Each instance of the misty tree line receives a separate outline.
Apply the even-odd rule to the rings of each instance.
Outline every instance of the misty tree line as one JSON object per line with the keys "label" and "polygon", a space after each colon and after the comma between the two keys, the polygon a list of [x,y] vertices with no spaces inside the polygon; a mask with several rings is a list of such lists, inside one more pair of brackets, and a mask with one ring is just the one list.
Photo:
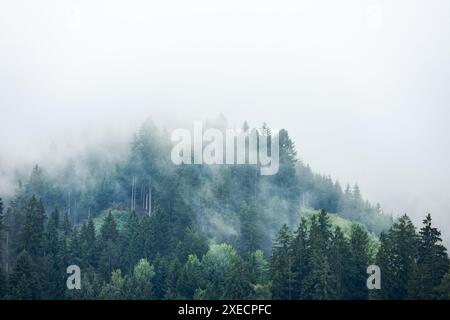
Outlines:
{"label": "misty tree line", "polygon": [[[175,242],[174,227],[168,215],[158,207],[150,214],[139,218],[135,212],[130,213],[123,228],[119,229],[110,211],[97,232],[91,216],[81,226],[73,226],[67,214],[61,215],[56,208],[47,218],[42,202],[33,196],[26,205],[21,231],[11,241],[17,241],[17,253],[11,270],[7,273],[0,267],[0,297],[4,299],[287,299],[450,299],[449,259],[440,238],[440,232],[432,226],[430,214],[425,219],[418,233],[407,216],[402,216],[387,232],[382,234],[379,249],[370,244],[368,232],[360,224],[354,224],[348,236],[330,224],[327,213],[323,210],[307,219],[303,218],[293,233],[285,224],[280,229],[267,258],[261,250],[248,251],[243,255],[231,244],[212,244],[195,230],[187,229],[182,240]],[[380,266],[382,274],[381,290],[369,291],[366,286],[366,267],[374,263]],[[66,268],[74,263],[81,267],[81,290],[68,290]],[[249,242],[254,236],[254,230],[248,227],[246,237]],[[5,234],[4,215],[2,214],[1,237],[4,242]]]}
{"label": "misty tree line", "polygon": [[[96,216],[103,210],[113,209],[125,211],[135,210],[140,216],[157,205],[174,217],[185,219],[187,224],[200,224],[205,235],[220,242],[235,242],[240,233],[243,208],[254,206],[259,218],[253,222],[265,231],[260,246],[268,254],[273,237],[283,224],[293,226],[299,222],[299,207],[322,209],[363,224],[370,231],[377,234],[388,229],[393,223],[391,215],[384,215],[380,205],[374,205],[363,199],[358,185],[342,187],[338,181],[334,181],[328,176],[317,174],[299,159],[294,144],[286,130],[279,131],[280,153],[280,168],[275,176],[261,176],[257,165],[221,165],[217,166],[197,165],[174,166],[170,158],[172,143],[167,132],[159,130],[151,121],[146,121],[135,134],[126,153],[117,155],[101,146],[77,158],[67,159],[65,168],[58,170],[47,170],[42,166],[36,166],[31,173],[21,174],[15,194],[6,199],[12,211],[20,211],[21,207],[33,194],[41,199],[48,209],[57,207],[63,212],[67,211],[74,224],[82,223],[89,215]],[[205,128],[212,127],[224,130],[228,127],[226,120],[221,117],[214,122],[205,124]],[[271,136],[270,128],[264,123],[261,129]],[[248,130],[248,124],[244,123],[243,128]]]}
{"label": "misty tree line", "polygon": [[[420,261],[431,259],[420,251],[411,250],[407,258],[403,255],[408,251],[398,247],[404,236],[396,230],[391,216],[383,214],[381,207],[364,200],[357,185],[342,190],[340,184],[329,177],[313,173],[309,166],[298,159],[294,144],[286,130],[279,131],[280,151],[280,167],[277,175],[260,177],[258,165],[235,166],[173,165],[170,160],[171,143],[167,133],[161,132],[150,122],[146,122],[135,134],[128,153],[119,158],[110,156],[104,148],[89,153],[82,158],[69,160],[65,169],[57,172],[47,171],[36,165],[29,178],[20,180],[15,195],[6,199],[7,206],[2,212],[1,254],[2,262],[1,289],[5,298],[146,298],[161,299],[184,298],[209,299],[230,298],[268,298],[283,299],[316,298],[333,299],[368,298],[365,286],[367,262],[378,262],[397,286],[385,284],[393,293],[381,298],[390,298],[402,292],[400,298],[411,297],[414,278],[418,286],[424,285],[414,274],[423,274],[424,264]],[[359,223],[365,227],[355,227],[348,236],[329,225],[327,215],[323,213],[305,221],[300,219],[300,207],[320,208]],[[65,268],[72,263],[81,266],[83,290],[66,292],[65,284]],[[122,213],[128,218],[120,228],[114,214],[108,214],[104,222],[96,228],[97,217],[104,209]],[[433,292],[434,297],[441,297],[437,287],[446,285],[443,271],[437,275],[433,273],[432,287],[419,292]],[[376,234],[383,232],[378,250],[364,241],[367,230]],[[421,236],[411,234],[409,246],[420,244]],[[218,128],[227,128],[224,118],[208,125]],[[264,124],[262,128],[270,135],[270,129]],[[288,229],[296,230],[292,235]]]}

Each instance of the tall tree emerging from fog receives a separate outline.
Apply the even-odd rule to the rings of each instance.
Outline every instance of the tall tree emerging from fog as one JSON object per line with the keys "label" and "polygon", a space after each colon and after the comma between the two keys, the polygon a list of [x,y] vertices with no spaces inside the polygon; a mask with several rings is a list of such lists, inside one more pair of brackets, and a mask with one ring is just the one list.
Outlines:
{"label": "tall tree emerging from fog", "polygon": [[413,299],[434,299],[437,293],[433,290],[440,285],[449,268],[449,262],[446,248],[442,245],[441,232],[432,226],[431,220],[431,216],[429,213],[423,221],[423,226],[420,230],[418,257],[414,267],[414,271],[410,280],[409,293],[409,297]]}

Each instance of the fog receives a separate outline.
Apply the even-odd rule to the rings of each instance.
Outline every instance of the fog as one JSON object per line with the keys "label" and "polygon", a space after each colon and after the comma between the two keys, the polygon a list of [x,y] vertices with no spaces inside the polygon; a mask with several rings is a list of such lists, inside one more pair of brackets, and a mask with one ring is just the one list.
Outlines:
{"label": "fog", "polygon": [[151,2],[147,1],[22,1],[0,1],[0,196],[13,191],[16,169],[38,162],[49,168],[56,167],[75,154],[100,147],[119,154],[134,130],[149,116],[161,127],[192,126],[194,120],[212,119],[223,113],[232,126],[240,126],[245,119],[253,126],[260,126],[263,121],[276,128],[286,128],[294,139],[300,157],[316,171],[330,175],[342,183],[359,183],[365,198],[382,204],[386,212],[408,213],[417,224],[427,212],[431,213],[446,239],[450,244],[450,165],[450,131],[448,126],[450,94],[450,3],[446,1],[403,0],[391,1],[326,1],[208,0]]}

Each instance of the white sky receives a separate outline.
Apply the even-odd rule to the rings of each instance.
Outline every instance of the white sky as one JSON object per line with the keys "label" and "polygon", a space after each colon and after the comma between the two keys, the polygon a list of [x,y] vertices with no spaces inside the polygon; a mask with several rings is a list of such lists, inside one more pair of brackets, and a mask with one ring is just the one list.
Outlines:
{"label": "white sky", "polygon": [[77,148],[106,134],[113,127],[118,139],[150,114],[158,122],[168,125],[215,117],[222,112],[234,125],[248,119],[252,126],[267,121],[272,127],[286,127],[295,140],[301,158],[319,172],[330,174],[342,182],[359,183],[365,196],[371,200],[381,202],[388,211],[407,212],[418,222],[429,210],[450,240],[450,139],[448,123],[450,115],[450,2],[445,0],[364,0],[327,0],[301,1],[271,0],[116,1],[108,0],[64,1],[0,0],[0,167],[0,175],[17,164],[46,158],[51,144]]}

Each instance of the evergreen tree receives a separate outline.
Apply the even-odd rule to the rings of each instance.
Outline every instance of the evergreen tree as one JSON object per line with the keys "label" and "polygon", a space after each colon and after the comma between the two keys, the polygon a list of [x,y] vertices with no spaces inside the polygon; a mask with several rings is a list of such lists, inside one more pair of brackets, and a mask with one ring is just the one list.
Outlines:
{"label": "evergreen tree", "polygon": [[120,237],[121,255],[120,257],[122,269],[126,272],[132,271],[133,268],[143,255],[142,250],[142,242],[141,240],[143,235],[140,232],[140,225],[139,220],[134,210],[128,217],[128,218]]}
{"label": "evergreen tree", "polygon": [[118,243],[117,243],[119,236],[116,223],[114,218],[111,212],[109,212],[100,230],[99,243],[99,265],[98,269],[100,274],[101,275],[106,278],[113,271],[119,267],[120,263],[120,255]]}
{"label": "evergreen tree", "polygon": [[[86,267],[90,266],[91,267],[96,267],[98,260],[98,249],[96,235],[95,226],[93,221],[92,216],[89,215],[87,220],[82,226],[80,232],[80,236],[82,252],[82,260],[85,264]],[[108,270],[108,276],[112,270]]]}
{"label": "evergreen tree", "polygon": [[31,299],[36,299],[40,297],[40,288],[38,284],[36,272],[33,268],[32,263],[32,259],[30,255],[26,251],[22,251],[17,257],[11,274],[9,278],[10,290],[9,298],[12,299],[26,300]]}
{"label": "evergreen tree", "polygon": [[44,259],[42,263],[43,275],[45,285],[44,290],[44,297],[47,299],[56,299],[62,296],[62,292],[64,288],[65,281],[64,280],[66,276],[63,267],[61,257],[61,244],[58,229],[59,231],[59,211],[55,208],[48,221],[45,233]]}
{"label": "evergreen tree", "polygon": [[230,271],[227,278],[225,279],[226,283],[223,296],[221,297],[222,299],[231,300],[247,299],[253,294],[252,287],[250,281],[250,276],[248,266],[238,255],[233,257],[231,264]]}
{"label": "evergreen tree", "polygon": [[354,300],[366,300],[368,297],[368,291],[366,282],[367,280],[367,275],[366,270],[370,263],[370,258],[369,235],[363,227],[359,225],[353,225],[350,236],[350,255],[347,261],[349,262],[348,269],[351,278],[348,282],[348,298]]}
{"label": "evergreen tree", "polygon": [[180,272],[180,277],[179,275],[177,286],[180,297],[187,299],[193,299],[196,290],[200,287],[204,287],[202,269],[201,263],[196,255],[189,255],[187,261],[184,265]]}
{"label": "evergreen tree", "polygon": [[128,278],[128,298],[136,300],[144,300],[153,298],[153,285],[152,280],[155,274],[153,266],[145,259],[141,259],[135,266],[131,277]]}
{"label": "evergreen tree", "polygon": [[71,237],[70,236],[73,229],[73,226],[71,222],[67,210],[64,214],[63,221],[61,225],[63,235],[64,235],[65,238]]}
{"label": "evergreen tree", "polygon": [[273,244],[270,266],[270,270],[272,282],[272,295],[273,299],[284,300],[291,300],[293,297],[293,290],[294,276],[292,270],[292,262],[291,247],[292,237],[287,225],[283,225],[278,234]]}
{"label": "evergreen tree", "polygon": [[308,268],[309,272],[305,279],[302,291],[303,298],[308,299],[315,299],[319,300],[330,299],[334,297],[336,293],[334,292],[333,283],[335,283],[333,277],[329,259],[331,235],[329,219],[327,213],[322,209],[320,213],[312,218],[311,223],[309,242]]}
{"label": "evergreen tree", "polygon": [[111,272],[111,278],[110,282],[105,285],[102,289],[100,295],[101,298],[107,300],[122,300],[126,298],[125,288],[126,284],[126,278],[122,274],[121,270],[119,269]]}
{"label": "evergreen tree", "polygon": [[349,283],[348,279],[349,267],[352,265],[349,263],[350,255],[350,248],[349,244],[340,228],[336,227],[334,234],[331,241],[330,256],[330,265],[332,272],[332,278],[333,282],[332,285],[333,299],[347,299],[349,294]]}
{"label": "evergreen tree", "polygon": [[381,244],[377,256],[377,264],[383,272],[382,281],[382,289],[378,294],[381,299],[406,299],[408,295],[408,282],[411,276],[417,254],[417,250],[418,240],[415,228],[408,216],[403,215],[390,229],[387,233],[382,235],[380,239]]}
{"label": "evergreen tree", "polygon": [[291,244],[292,252],[292,262],[293,284],[293,299],[301,299],[301,289],[303,285],[303,282],[308,272],[307,266],[308,258],[308,250],[307,246],[308,236],[308,232],[305,218],[302,218],[298,227],[295,233]]}
{"label": "evergreen tree", "polygon": [[247,254],[256,250],[259,248],[262,240],[262,235],[261,231],[259,227],[257,209],[255,203],[250,204],[241,210],[242,213],[240,221],[240,251],[242,255],[247,255]]}
{"label": "evergreen tree", "polygon": [[429,213],[423,221],[423,226],[420,230],[418,257],[412,274],[410,278],[409,289],[409,298],[416,299],[432,299],[438,297],[434,289],[440,285],[444,276],[447,272],[449,267],[449,262],[446,248],[441,244],[442,240],[440,236],[441,233],[436,228],[432,227],[431,216]]}
{"label": "evergreen tree", "polygon": [[33,195],[28,203],[26,207],[24,224],[22,232],[22,244],[21,246],[23,250],[26,250],[33,260],[35,260],[42,257],[44,248],[45,240],[45,234],[44,236],[45,227],[44,223],[46,218],[45,214],[45,210],[41,201],[39,200]]}
{"label": "evergreen tree", "polygon": [[434,293],[435,291],[436,297],[436,298],[446,300],[450,300],[450,272],[448,272],[442,279],[441,284],[435,288]]}
{"label": "evergreen tree", "polygon": [[83,248],[83,243],[81,237],[81,232],[80,234],[79,228],[75,227],[72,232],[70,238],[68,242],[68,261],[69,261],[68,265],[74,264],[79,266],[84,269],[84,267],[88,268],[88,263],[85,261],[84,256],[85,256]]}

